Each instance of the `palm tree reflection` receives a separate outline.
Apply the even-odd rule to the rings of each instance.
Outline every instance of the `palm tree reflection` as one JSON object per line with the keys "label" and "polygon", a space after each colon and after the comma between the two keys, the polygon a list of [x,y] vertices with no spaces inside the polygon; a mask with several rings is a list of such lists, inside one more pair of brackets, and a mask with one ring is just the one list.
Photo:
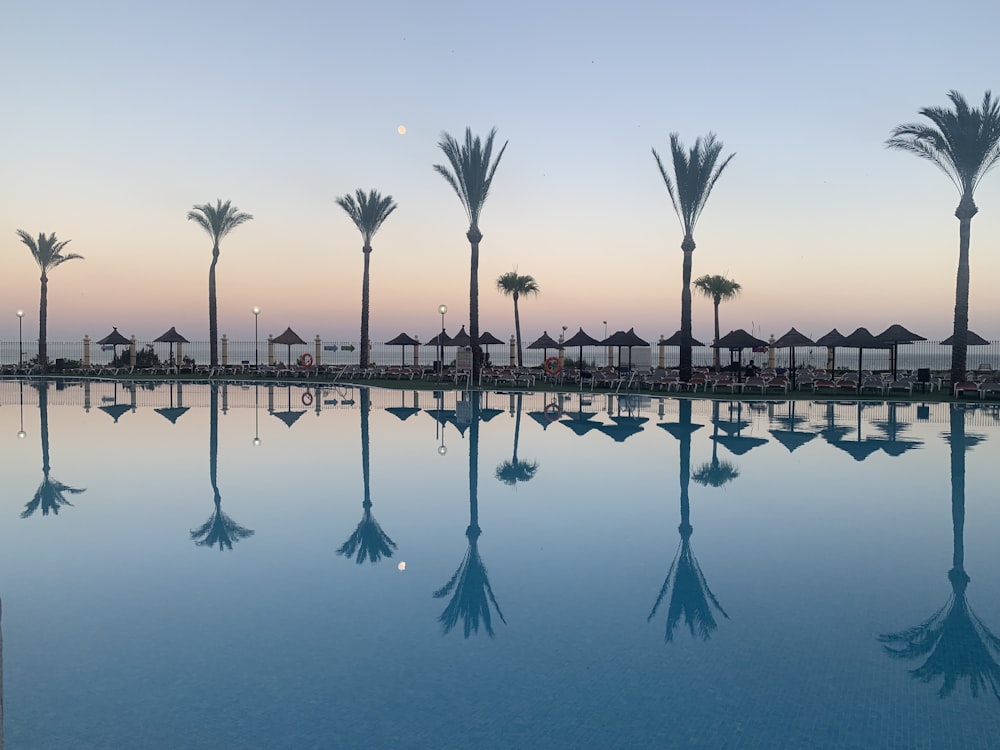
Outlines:
{"label": "palm tree reflection", "polygon": [[43,478],[33,497],[26,505],[21,514],[21,518],[28,518],[40,509],[44,517],[50,513],[57,515],[62,506],[72,506],[65,494],[81,494],[87,490],[72,487],[58,481],[50,475],[48,419],[48,405],[47,401],[48,381],[42,380],[36,384],[39,396],[40,433],[42,453],[42,466]]}
{"label": "palm tree reflection", "polygon": [[358,565],[367,560],[373,564],[384,558],[391,558],[396,545],[393,541],[382,529],[371,513],[370,484],[369,415],[371,407],[371,396],[368,388],[360,388],[362,462],[364,491],[363,508],[363,516],[355,530],[348,539],[338,550],[338,554],[349,558],[353,557]]}
{"label": "palm tree reflection", "polygon": [[718,459],[719,405],[719,401],[712,401],[713,417],[712,455],[710,463],[701,464],[693,475],[694,481],[705,486],[721,487],[739,477],[739,471],[736,465],[729,461]]}
{"label": "palm tree reflection", "polygon": [[690,521],[689,491],[691,435],[700,425],[691,424],[691,403],[689,399],[680,399],[679,404],[679,423],[661,425],[680,441],[680,485],[681,523],[678,528],[681,537],[681,541],[662,587],[647,620],[652,621],[665,598],[669,597],[665,636],[666,642],[671,642],[682,615],[691,634],[707,641],[717,626],[714,609],[727,619],[727,615],[710,589],[691,548],[690,540],[693,530]]}
{"label": "palm tree reflection", "polygon": [[434,598],[450,597],[446,607],[438,619],[446,635],[462,620],[465,638],[479,631],[480,625],[492,639],[494,635],[491,605],[502,622],[506,622],[491,588],[486,567],[479,554],[478,540],[482,532],[478,523],[478,460],[480,415],[479,392],[471,390],[468,394],[471,404],[471,420],[469,436],[469,479],[470,521],[465,533],[468,541],[468,547],[461,564],[448,582],[433,594]]}
{"label": "palm tree reflection", "polygon": [[964,410],[957,403],[950,406],[950,434],[945,437],[950,442],[953,533],[953,567],[947,574],[953,591],[946,604],[920,625],[897,633],[885,634],[879,637],[887,653],[894,657],[906,659],[918,659],[926,657],[922,665],[910,671],[914,677],[928,683],[943,678],[937,695],[942,699],[952,693],[960,680],[967,678],[972,696],[977,697],[988,689],[1000,701],[1000,665],[996,662],[1000,654],[1000,641],[973,612],[966,599],[966,590],[970,579],[964,569],[965,471],[965,452],[981,441],[981,436],[965,434]]}
{"label": "palm tree reflection", "polygon": [[[523,395],[519,393],[516,396],[516,414],[512,457],[511,461],[505,461],[498,465],[495,471],[495,478],[509,486],[515,486],[519,482],[526,482],[532,480],[539,469],[536,461],[520,461],[518,455],[519,435],[523,401]],[[512,393],[511,398],[515,398]]]}
{"label": "palm tree reflection", "polygon": [[252,536],[255,532],[238,524],[221,510],[221,496],[217,480],[218,428],[218,384],[212,383],[210,387],[210,477],[214,495],[214,512],[204,524],[190,532],[191,537],[197,546],[212,547],[217,545],[220,551],[227,549],[231,550],[234,544],[245,538]]}

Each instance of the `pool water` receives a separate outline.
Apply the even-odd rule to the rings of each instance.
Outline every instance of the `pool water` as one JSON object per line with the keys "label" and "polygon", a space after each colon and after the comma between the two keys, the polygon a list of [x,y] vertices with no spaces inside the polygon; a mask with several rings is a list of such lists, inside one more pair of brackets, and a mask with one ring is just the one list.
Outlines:
{"label": "pool water", "polygon": [[637,747],[990,748],[1000,734],[1000,498],[994,487],[1000,458],[1000,414],[995,406],[875,402],[712,401],[583,395],[435,392],[228,384],[139,386],[0,382],[0,429],[5,491],[0,509],[4,735],[7,748],[632,748]]}

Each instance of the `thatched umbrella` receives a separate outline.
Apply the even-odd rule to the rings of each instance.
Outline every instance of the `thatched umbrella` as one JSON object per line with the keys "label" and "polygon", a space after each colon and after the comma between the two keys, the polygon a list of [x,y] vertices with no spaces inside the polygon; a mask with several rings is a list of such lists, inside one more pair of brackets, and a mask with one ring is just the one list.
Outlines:
{"label": "thatched umbrella", "polygon": [[634,328],[631,328],[627,331],[617,331],[599,343],[603,346],[613,346],[618,348],[618,357],[619,369],[621,369],[621,352],[622,348],[628,348],[629,352],[629,370],[632,370],[632,362],[631,349],[636,346],[649,346],[649,342],[641,338],[634,332]]}
{"label": "thatched umbrella", "polygon": [[893,380],[896,381],[898,350],[898,344],[909,344],[918,341],[926,341],[926,338],[908,330],[900,324],[894,324],[875,337],[877,339],[889,345],[891,350],[891,375]]}
{"label": "thatched umbrella", "polygon": [[373,564],[378,562],[383,558],[391,558],[396,547],[395,543],[382,529],[371,512],[372,504],[370,490],[370,462],[369,431],[370,393],[369,388],[360,388],[360,418],[363,482],[363,516],[353,533],[338,550],[337,554],[350,558],[354,557],[356,563],[360,565],[367,560]]}
{"label": "thatched umbrella", "polygon": [[581,326],[578,332],[563,342],[563,347],[566,348],[575,346],[579,348],[578,368],[584,371],[584,362],[582,354],[582,350],[584,346],[594,346],[599,344],[598,340],[583,331]]}
{"label": "thatched umbrella", "polygon": [[836,355],[837,347],[842,346],[845,337],[835,328],[815,341],[816,345],[827,347],[829,353],[828,362],[828,368],[832,377],[835,371]]}
{"label": "thatched umbrella", "polygon": [[729,349],[730,353],[730,366],[734,362],[738,362],[738,367],[736,371],[737,380],[742,373],[742,352],[744,348],[764,347],[768,347],[768,342],[754,336],[743,329],[735,329],[719,339],[715,346],[720,349]]}
{"label": "thatched umbrella", "polygon": [[[678,347],[679,348],[685,346],[685,338],[680,330],[665,339],[661,339],[657,344],[664,346]],[[691,346],[705,346],[704,343],[691,336],[689,342]]]}
{"label": "thatched umbrella", "polygon": [[117,327],[113,327],[113,331],[101,339],[97,342],[101,347],[111,346],[113,351],[113,360],[117,360],[117,346],[122,345],[130,345],[131,341],[118,332]]}
{"label": "thatched umbrella", "polygon": [[414,346],[420,343],[414,338],[405,333],[400,333],[395,337],[386,342],[387,345],[398,345],[404,348],[401,349],[401,365],[405,365],[405,350],[405,346]]}
{"label": "thatched umbrella", "polygon": [[276,344],[282,344],[287,346],[287,364],[291,366],[292,360],[290,350],[292,345],[304,345],[308,343],[288,326],[283,333],[271,340]]}
{"label": "thatched umbrella", "polygon": [[[479,339],[479,343],[483,348],[493,345],[503,344],[504,342],[488,331],[480,333]],[[487,355],[489,350],[486,349]],[[491,357],[489,361],[493,361]]]}
{"label": "thatched umbrella", "polygon": [[860,327],[844,338],[841,345],[847,347],[858,348],[858,367],[857,390],[859,395],[861,393],[862,381],[861,373],[863,368],[862,359],[864,349],[884,349],[889,346],[881,341],[873,335],[865,327]]}
{"label": "thatched umbrella", "polygon": [[154,339],[154,342],[167,343],[169,344],[169,362],[173,363],[173,347],[174,343],[189,343],[185,337],[177,332],[174,326],[170,326],[172,327],[158,337]]}
{"label": "thatched umbrella", "polygon": [[789,370],[791,383],[793,390],[796,388],[796,373],[795,348],[799,346],[812,346],[816,343],[793,327],[784,334],[771,345],[774,348],[789,348],[790,352],[790,363]]}
{"label": "thatched umbrella", "polygon": [[543,335],[527,346],[528,349],[543,349],[543,360],[547,358],[547,349],[550,348],[558,349],[559,343],[550,337],[544,330]]}

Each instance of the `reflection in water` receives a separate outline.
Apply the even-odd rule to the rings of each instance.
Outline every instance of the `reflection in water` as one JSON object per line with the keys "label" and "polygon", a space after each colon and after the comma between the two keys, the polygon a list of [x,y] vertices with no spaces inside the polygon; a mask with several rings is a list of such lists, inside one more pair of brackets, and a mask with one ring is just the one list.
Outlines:
{"label": "reflection in water", "polygon": [[965,471],[965,452],[981,441],[983,437],[965,434],[965,413],[960,404],[952,404],[950,408],[950,434],[945,437],[950,443],[953,534],[953,567],[948,573],[952,594],[946,604],[920,625],[898,633],[881,635],[879,639],[891,656],[908,659],[926,658],[922,665],[910,671],[914,677],[928,683],[941,677],[943,681],[937,695],[942,698],[951,694],[960,680],[967,677],[971,693],[975,698],[988,688],[1000,701],[1000,667],[996,660],[1000,653],[1000,641],[972,611],[965,595],[970,579],[964,569]]}
{"label": "reflection in water", "polygon": [[358,565],[367,560],[374,564],[383,558],[391,558],[396,545],[393,541],[382,529],[371,513],[370,484],[369,415],[371,408],[371,396],[369,388],[360,388],[360,418],[364,496],[363,503],[363,516],[355,530],[344,544],[338,549],[338,555],[354,558]]}
{"label": "reflection in water", "polygon": [[211,547],[218,545],[220,551],[232,548],[233,544],[254,534],[253,530],[240,526],[221,510],[221,495],[218,487],[217,476],[218,430],[218,415],[219,411],[218,394],[219,384],[213,383],[208,386],[210,391],[210,477],[214,495],[214,512],[202,526],[189,532],[197,546]]}
{"label": "reflection in water", "polygon": [[652,621],[665,597],[670,592],[665,634],[666,641],[671,642],[682,614],[692,636],[698,636],[707,641],[717,626],[713,608],[728,619],[727,615],[710,589],[691,548],[690,540],[693,530],[690,521],[689,486],[690,470],[691,434],[702,426],[691,423],[691,399],[680,399],[679,404],[679,422],[660,425],[680,441],[680,487],[681,523],[678,529],[681,537],[681,541],[665,580],[647,621]]}
{"label": "reflection in water", "polygon": [[739,477],[739,471],[734,463],[727,461],[722,461],[718,458],[719,432],[719,402],[715,399],[712,404],[713,416],[712,456],[710,463],[702,464],[693,475],[694,481],[705,486],[721,487]]}
{"label": "reflection in water", "polygon": [[[539,469],[536,461],[521,461],[518,457],[518,448],[523,400],[523,394],[519,393],[516,396],[516,413],[512,457],[511,461],[505,461],[498,465],[495,472],[496,479],[510,486],[515,486],[519,482],[526,482],[532,480]],[[545,427],[551,420],[545,419]],[[511,394],[510,399],[514,401],[515,395]]]}
{"label": "reflection in water", "polygon": [[48,420],[48,381],[42,380],[35,385],[39,395],[40,434],[42,451],[42,465],[43,479],[33,497],[26,505],[21,514],[21,518],[31,517],[37,510],[41,509],[42,515],[47,516],[51,512],[56,516],[62,506],[72,506],[65,493],[76,494],[85,493],[85,489],[71,487],[60,482],[50,475]]}
{"label": "reflection in water", "polygon": [[480,623],[490,638],[494,636],[492,621],[491,604],[502,622],[506,623],[492,590],[486,568],[479,554],[478,543],[481,532],[478,522],[478,460],[480,415],[479,392],[473,391],[467,394],[470,402],[471,414],[469,441],[469,485],[470,521],[465,533],[468,540],[468,548],[461,564],[449,581],[433,594],[434,598],[451,597],[445,609],[438,619],[442,624],[444,633],[449,633],[461,619],[466,637],[479,631]]}
{"label": "reflection in water", "polygon": [[2,622],[2,600],[0,600],[0,750],[3,750],[4,744],[4,701],[3,678],[3,645]]}

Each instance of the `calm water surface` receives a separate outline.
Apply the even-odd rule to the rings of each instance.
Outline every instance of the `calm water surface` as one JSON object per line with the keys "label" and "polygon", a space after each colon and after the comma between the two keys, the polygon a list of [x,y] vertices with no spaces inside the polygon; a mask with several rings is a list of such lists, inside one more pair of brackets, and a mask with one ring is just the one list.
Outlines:
{"label": "calm water surface", "polygon": [[479,394],[190,385],[132,389],[109,383],[47,385],[0,382],[0,437],[4,487],[0,508],[0,595],[2,599],[4,734],[7,748],[632,748],[636,747],[989,748],[1000,734],[1000,498],[995,488],[1000,452],[999,410],[944,405],[619,399],[605,395]]}

